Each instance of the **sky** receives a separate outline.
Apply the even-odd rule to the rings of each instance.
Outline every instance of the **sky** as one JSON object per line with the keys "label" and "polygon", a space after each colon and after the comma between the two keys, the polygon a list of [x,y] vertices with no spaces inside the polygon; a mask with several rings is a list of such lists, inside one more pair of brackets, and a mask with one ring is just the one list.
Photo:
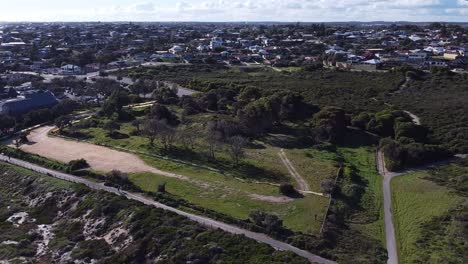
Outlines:
{"label": "sky", "polygon": [[77,0],[73,1],[61,0],[0,0],[0,21],[269,21],[304,22],[359,21],[407,21],[422,22],[435,21],[458,22],[468,22],[468,0],[141,0]]}

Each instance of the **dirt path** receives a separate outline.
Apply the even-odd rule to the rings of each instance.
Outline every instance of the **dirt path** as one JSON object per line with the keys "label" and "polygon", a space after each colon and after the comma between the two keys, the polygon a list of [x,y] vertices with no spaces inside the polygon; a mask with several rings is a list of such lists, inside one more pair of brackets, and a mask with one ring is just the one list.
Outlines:
{"label": "dirt path", "polygon": [[[160,170],[154,167],[148,165],[136,155],[93,144],[64,139],[56,137],[49,137],[47,133],[56,127],[52,126],[44,126],[31,131],[28,137],[30,143],[22,145],[20,149],[24,151],[32,153],[48,158],[66,163],[70,161],[82,158],[86,160],[92,169],[103,172],[108,172],[112,170],[117,170],[128,173],[143,172],[148,172],[168,177],[176,178],[190,183],[200,187],[205,190],[209,190],[218,184],[195,179],[182,175]],[[223,185],[223,187],[233,191],[239,191],[254,200],[260,200],[273,203],[286,203],[294,200],[284,196],[271,196],[252,193],[242,190],[235,190]],[[8,145],[14,147],[11,141]]]}
{"label": "dirt path", "polygon": [[297,182],[299,186],[299,191],[307,192],[311,192],[312,193],[310,190],[310,186],[309,185],[305,180],[297,171],[290,161],[287,157],[285,151],[284,153],[284,149],[281,149],[278,153],[279,156],[281,160],[288,170],[291,175]]}
{"label": "dirt path", "polygon": [[411,117],[412,121],[415,125],[421,125],[421,122],[419,117],[412,113],[408,111],[403,111]]}

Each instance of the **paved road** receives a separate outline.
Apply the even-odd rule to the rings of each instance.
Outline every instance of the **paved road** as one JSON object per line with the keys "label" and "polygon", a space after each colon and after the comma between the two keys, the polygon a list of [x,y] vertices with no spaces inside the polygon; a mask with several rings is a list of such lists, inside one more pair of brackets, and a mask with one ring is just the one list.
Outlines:
{"label": "paved road", "polygon": [[299,186],[299,191],[310,192],[310,187],[309,185],[304,178],[300,175],[287,157],[285,151],[284,153],[284,149],[281,149],[278,153],[279,156],[281,160],[290,173],[294,178],[297,182]]}
{"label": "paved road", "polygon": [[57,178],[71,182],[83,184],[92,189],[101,190],[121,196],[125,196],[129,199],[137,201],[141,203],[172,212],[185,217],[200,224],[211,228],[220,229],[229,233],[243,235],[259,242],[267,244],[278,250],[291,251],[298,255],[307,259],[312,263],[316,263],[331,264],[336,262],[325,259],[321,257],[295,247],[291,245],[271,238],[264,234],[254,232],[231,225],[205,217],[185,212],[175,208],[168,206],[147,198],[139,194],[123,191],[118,191],[116,188],[105,186],[101,183],[94,182],[72,175],[63,173],[38,166],[34,164],[13,158],[9,159],[5,156],[0,154],[0,160],[9,162],[18,166],[25,168]]}
{"label": "paved road", "polygon": [[[120,80],[117,79],[117,75],[112,74],[121,70],[125,70],[139,67],[140,65],[134,65],[136,66],[131,66],[120,68],[102,70],[110,75],[103,77],[99,76],[99,72],[90,72],[86,74],[82,75],[71,75],[79,79],[85,79],[89,83],[94,83],[93,79],[111,79],[121,83],[125,85],[131,85],[135,82],[131,79],[133,78],[124,77]],[[170,85],[174,84],[178,90],[178,96],[181,97],[185,95],[192,95],[199,92],[191,89],[186,88],[174,83],[164,81],[165,84]],[[41,74],[40,76],[44,78],[44,82],[50,82],[56,78],[63,78],[70,77],[70,75],[65,75],[45,74]],[[178,64],[159,63],[153,62],[148,63],[144,63],[140,66],[155,67],[163,65],[180,65]],[[16,72],[19,73],[34,75],[39,75],[38,73],[34,72]],[[185,64],[179,64],[182,65],[187,65]]]}
{"label": "paved road", "polygon": [[423,166],[413,168],[397,172],[391,172],[386,169],[384,155],[380,149],[377,153],[377,165],[379,174],[383,176],[383,183],[384,205],[384,218],[386,237],[386,242],[388,254],[388,264],[398,264],[398,256],[396,244],[395,229],[394,229],[392,209],[391,202],[391,180],[395,177],[404,175],[410,173],[448,164],[448,163],[452,162],[458,158],[466,158],[468,155],[464,154],[458,154],[452,159],[437,162]]}
{"label": "paved road", "polygon": [[390,187],[391,179],[397,175],[390,173],[386,170],[383,153],[382,151],[378,151],[377,156],[377,161],[379,173],[383,176],[383,183],[384,205],[384,219],[386,238],[386,245],[388,253],[388,264],[398,264],[398,256],[396,242],[395,232],[391,207],[391,189]]}

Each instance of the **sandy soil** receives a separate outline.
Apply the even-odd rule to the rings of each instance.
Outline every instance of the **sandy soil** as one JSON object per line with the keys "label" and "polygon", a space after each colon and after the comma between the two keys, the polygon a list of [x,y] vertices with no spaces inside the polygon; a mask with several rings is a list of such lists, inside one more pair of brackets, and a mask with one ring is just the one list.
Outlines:
{"label": "sandy soil", "polygon": [[44,126],[32,131],[28,137],[30,143],[22,145],[20,148],[24,151],[37,154],[45,157],[63,162],[67,162],[82,158],[88,162],[92,169],[99,171],[106,172],[113,170],[119,170],[123,172],[150,172],[165,176],[178,178],[184,180],[189,180],[188,177],[167,172],[157,169],[148,165],[137,156],[129,153],[118,151],[108,148],[92,144],[67,140],[55,137],[49,137],[47,133],[55,127],[52,126]]}

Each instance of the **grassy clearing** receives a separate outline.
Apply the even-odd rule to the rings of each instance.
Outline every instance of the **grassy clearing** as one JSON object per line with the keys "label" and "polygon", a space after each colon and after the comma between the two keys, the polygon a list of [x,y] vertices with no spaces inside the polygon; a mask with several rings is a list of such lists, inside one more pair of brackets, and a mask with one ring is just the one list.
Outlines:
{"label": "grassy clearing", "polygon": [[289,150],[285,150],[287,156],[300,175],[307,181],[312,191],[321,192],[322,190],[320,186],[320,183],[325,180],[331,180],[335,178],[337,171],[337,163],[326,159],[330,154],[329,152],[312,149],[291,149]]}
{"label": "grassy clearing", "polygon": [[357,170],[359,175],[364,181],[367,186],[360,205],[361,209],[361,213],[354,215],[352,221],[353,222],[352,227],[380,241],[384,246],[385,242],[385,237],[383,215],[383,203],[382,180],[376,169],[374,153],[376,151],[371,147],[360,147],[358,148],[342,147],[337,149],[347,166],[354,166]]}
{"label": "grassy clearing", "polygon": [[[271,191],[277,190],[266,185],[256,185],[250,184],[250,188],[244,188],[248,184],[237,182],[238,185],[244,185],[236,189],[221,188],[202,188],[174,178],[169,178],[149,173],[136,173],[130,175],[130,179],[143,190],[152,192],[156,191],[158,184],[165,182],[167,191],[172,194],[180,197],[200,206],[220,212],[241,219],[246,219],[251,211],[256,210],[260,210],[277,215],[283,219],[285,225],[295,231],[300,231],[305,233],[316,234],[319,230],[325,211],[328,199],[323,197],[312,195],[286,203],[275,203],[266,201],[256,200],[249,197],[246,189],[262,191],[266,194]],[[317,220],[314,219],[317,214]]]}
{"label": "grassy clearing", "polygon": [[[418,172],[402,176],[393,179],[391,184],[392,190],[392,207],[399,254],[399,259],[401,263],[417,263],[422,250],[428,249],[418,245],[422,236],[428,234],[431,238],[437,236],[435,228],[426,229],[421,226],[436,218],[441,217],[447,214],[461,202],[462,198],[452,193],[446,188],[422,178],[427,176],[427,172]],[[446,256],[447,247],[453,236],[447,237],[442,236],[433,241],[437,246],[431,249],[425,254],[429,254],[430,263],[443,263]],[[436,226],[440,226],[442,221],[441,219]]]}
{"label": "grassy clearing", "polygon": [[[294,230],[312,234],[316,234],[319,230],[329,200],[323,197],[312,195],[286,203],[280,203],[265,199],[281,199],[277,185],[282,182],[296,182],[289,174],[278,155],[280,149],[262,141],[255,141],[246,148],[246,156],[239,168],[233,166],[225,147],[220,149],[216,155],[216,161],[209,160],[204,152],[208,147],[203,138],[199,138],[195,151],[176,143],[171,151],[165,153],[157,141],[152,147],[145,137],[130,135],[135,128],[128,122],[122,122],[119,133],[124,136],[117,138],[112,138],[108,136],[106,131],[99,127],[81,129],[80,132],[89,136],[89,140],[96,143],[126,148],[131,150],[167,156],[216,168],[222,170],[223,174],[169,161],[159,159],[144,155],[139,155],[146,163],[162,170],[179,174],[207,183],[209,190],[185,181],[146,173],[132,174],[131,180],[146,191],[156,191],[158,183],[167,182],[168,191],[194,204],[242,219],[246,219],[252,210],[260,210],[278,215],[282,218],[286,226]],[[305,176],[315,191],[320,191],[320,182],[326,178],[333,179],[336,172],[336,162],[327,158],[334,155],[324,151],[317,151],[310,149],[292,149],[290,160],[304,171]],[[200,125],[213,118],[212,114],[205,114],[190,116],[194,124]],[[262,200],[251,198],[252,194],[262,196]]]}

